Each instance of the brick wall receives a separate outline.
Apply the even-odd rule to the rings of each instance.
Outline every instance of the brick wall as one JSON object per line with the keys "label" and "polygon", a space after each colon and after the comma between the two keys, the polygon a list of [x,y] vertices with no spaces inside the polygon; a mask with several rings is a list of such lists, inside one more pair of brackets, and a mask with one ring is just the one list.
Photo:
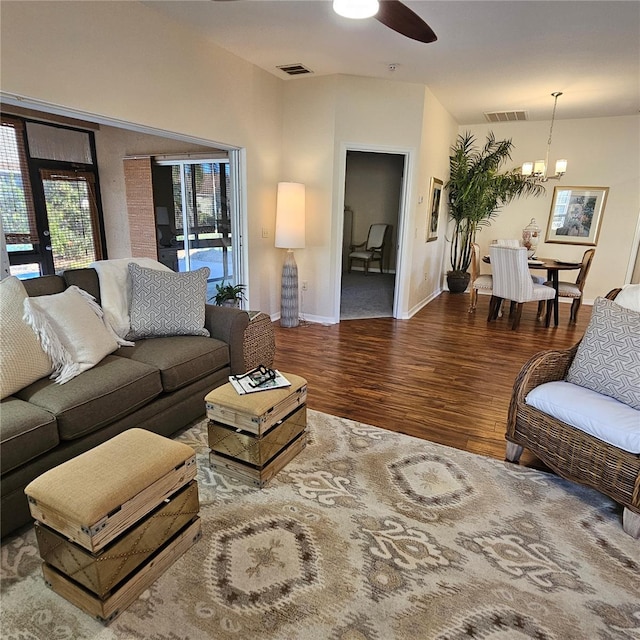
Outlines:
{"label": "brick wall", "polygon": [[151,157],[141,157],[139,158],[124,158],[124,164],[125,184],[131,247],[131,253],[133,257],[146,257],[154,259],[158,259],[153,193],[151,163]]}

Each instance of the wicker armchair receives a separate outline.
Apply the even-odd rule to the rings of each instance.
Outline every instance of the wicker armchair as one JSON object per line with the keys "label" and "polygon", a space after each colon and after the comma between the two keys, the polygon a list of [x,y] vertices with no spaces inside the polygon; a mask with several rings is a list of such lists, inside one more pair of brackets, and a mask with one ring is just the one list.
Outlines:
{"label": "wicker armchair", "polygon": [[[561,351],[546,351],[536,354],[524,365],[516,379],[509,409],[506,437],[507,441],[506,458],[512,462],[518,462],[524,447],[528,449],[559,475],[565,478],[591,487],[607,495],[624,507],[623,518],[623,529],[634,538],[640,538],[640,455],[630,453],[600,440],[582,431],[556,419],[525,403],[525,398],[532,389],[544,383],[565,378],[578,348],[577,344],[570,349]],[[606,297],[613,300],[619,289],[609,293]]]}

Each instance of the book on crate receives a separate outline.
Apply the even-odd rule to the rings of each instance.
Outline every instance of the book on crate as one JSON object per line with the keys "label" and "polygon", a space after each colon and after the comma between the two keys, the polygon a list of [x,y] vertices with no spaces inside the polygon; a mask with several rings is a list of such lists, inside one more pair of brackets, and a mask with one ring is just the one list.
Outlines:
{"label": "book on crate", "polygon": [[272,390],[291,386],[291,383],[277,370],[267,369],[265,373],[265,367],[260,367],[240,376],[229,376],[229,381],[238,394],[243,395],[256,392]]}

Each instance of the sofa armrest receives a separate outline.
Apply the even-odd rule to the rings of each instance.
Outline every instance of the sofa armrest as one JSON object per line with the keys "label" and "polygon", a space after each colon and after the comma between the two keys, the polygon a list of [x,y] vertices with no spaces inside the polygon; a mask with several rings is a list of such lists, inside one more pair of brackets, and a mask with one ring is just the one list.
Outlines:
{"label": "sofa armrest", "polygon": [[515,380],[508,413],[507,435],[514,432],[516,420],[517,408],[524,403],[526,395],[534,388],[547,382],[564,380],[577,351],[579,342],[571,348],[566,350],[549,350],[540,352],[531,357],[523,366]]}
{"label": "sofa armrest", "polygon": [[229,345],[231,373],[235,374],[244,373],[244,336],[245,330],[249,323],[249,316],[247,312],[236,308],[211,305],[207,304],[205,308],[205,327],[210,333],[211,337],[224,341]]}

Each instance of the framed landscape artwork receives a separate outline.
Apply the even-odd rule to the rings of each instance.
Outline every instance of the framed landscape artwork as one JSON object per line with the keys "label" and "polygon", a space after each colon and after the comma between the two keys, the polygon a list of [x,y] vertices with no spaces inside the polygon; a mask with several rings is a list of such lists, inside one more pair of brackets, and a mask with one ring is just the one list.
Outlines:
{"label": "framed landscape artwork", "polygon": [[604,210],[608,193],[608,187],[555,187],[545,242],[596,246]]}
{"label": "framed landscape artwork", "polygon": [[431,177],[429,205],[427,221],[427,225],[426,242],[428,242],[436,240],[438,236],[439,212],[443,187],[443,183],[441,180]]}

